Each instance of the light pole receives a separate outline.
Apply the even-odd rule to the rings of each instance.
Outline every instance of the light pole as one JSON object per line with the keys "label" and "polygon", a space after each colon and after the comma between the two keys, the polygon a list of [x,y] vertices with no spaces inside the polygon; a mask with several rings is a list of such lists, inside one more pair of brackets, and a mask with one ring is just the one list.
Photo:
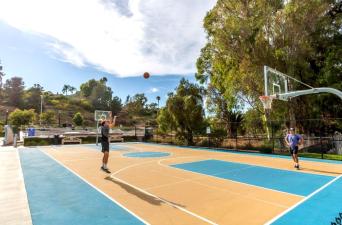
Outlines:
{"label": "light pole", "polygon": [[8,121],[8,114],[9,112],[7,108],[6,112],[5,121],[5,125],[7,125]]}
{"label": "light pole", "polygon": [[40,95],[41,99],[40,110],[40,127],[42,122],[41,116],[42,118],[43,104],[43,95]]}
{"label": "light pole", "polygon": [[[162,97],[158,96],[156,98],[158,102],[158,106],[157,115],[156,115],[158,118],[158,113],[160,109],[159,104],[159,102],[161,98]],[[156,137],[156,141],[158,144],[158,138],[159,126],[157,128]]]}
{"label": "light pole", "polygon": [[58,127],[61,127],[61,120],[60,115],[61,117],[60,113],[61,115],[61,110],[58,110]]}

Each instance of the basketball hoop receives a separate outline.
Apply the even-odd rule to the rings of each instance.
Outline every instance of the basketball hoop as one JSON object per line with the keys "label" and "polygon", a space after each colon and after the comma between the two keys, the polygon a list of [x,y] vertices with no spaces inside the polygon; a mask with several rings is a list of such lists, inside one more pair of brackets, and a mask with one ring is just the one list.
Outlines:
{"label": "basketball hoop", "polygon": [[259,98],[261,101],[265,110],[266,111],[270,111],[272,107],[272,102],[275,97],[273,96],[268,96],[264,95],[266,96],[259,96]]}

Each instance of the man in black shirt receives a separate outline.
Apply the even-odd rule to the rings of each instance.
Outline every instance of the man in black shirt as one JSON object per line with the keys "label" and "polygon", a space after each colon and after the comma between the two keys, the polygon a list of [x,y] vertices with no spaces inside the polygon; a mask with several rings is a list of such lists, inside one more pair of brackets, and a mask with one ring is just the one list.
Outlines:
{"label": "man in black shirt", "polygon": [[110,125],[108,121],[103,121],[101,124],[101,138],[102,152],[104,153],[102,163],[103,161],[103,164],[101,168],[104,171],[108,173],[110,173],[110,171],[107,166],[109,155],[109,146],[110,140],[109,132],[111,124]]}

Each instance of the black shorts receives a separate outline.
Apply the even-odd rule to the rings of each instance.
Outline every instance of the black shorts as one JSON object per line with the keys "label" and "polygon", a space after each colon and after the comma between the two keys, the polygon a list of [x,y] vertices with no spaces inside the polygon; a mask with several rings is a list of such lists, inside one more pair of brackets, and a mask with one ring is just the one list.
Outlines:
{"label": "black shorts", "polygon": [[296,147],[290,147],[290,151],[291,155],[296,154],[298,154],[298,146],[294,146]]}
{"label": "black shorts", "polygon": [[102,152],[109,152],[109,142],[102,141],[101,143],[102,147]]}

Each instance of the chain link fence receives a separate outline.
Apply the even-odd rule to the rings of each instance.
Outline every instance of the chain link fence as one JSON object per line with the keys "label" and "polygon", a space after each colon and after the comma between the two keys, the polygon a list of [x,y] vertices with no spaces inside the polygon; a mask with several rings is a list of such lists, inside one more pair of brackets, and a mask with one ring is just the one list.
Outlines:
{"label": "chain link fence", "polygon": [[[239,123],[217,124],[211,128],[211,133],[207,135],[205,129],[201,132],[193,135],[193,146],[213,148],[220,148],[238,151],[253,151],[272,154],[290,154],[285,141],[286,134],[291,125],[295,127],[297,133],[303,136],[304,142],[299,148],[302,156],[319,158],[338,159],[342,160],[342,118],[326,118],[324,119],[308,119],[292,121],[287,120],[279,121],[269,121],[265,122],[259,121],[254,121],[253,124],[247,124],[243,122]],[[147,127],[148,132],[145,136],[144,141],[177,145],[190,145],[185,142],[180,140],[175,129],[171,129],[167,132],[163,132],[157,127]]]}

